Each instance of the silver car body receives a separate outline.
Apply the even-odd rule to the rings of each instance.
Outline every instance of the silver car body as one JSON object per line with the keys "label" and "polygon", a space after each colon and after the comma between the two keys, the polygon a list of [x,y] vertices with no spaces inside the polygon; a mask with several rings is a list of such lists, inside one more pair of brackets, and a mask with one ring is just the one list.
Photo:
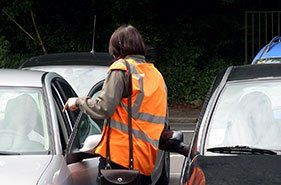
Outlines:
{"label": "silver car body", "polygon": [[[9,88],[21,87],[26,88],[40,88],[45,96],[44,97],[44,102],[47,113],[47,122],[49,129],[50,136],[49,134],[50,143],[54,143],[50,147],[50,153],[46,154],[38,154],[4,155],[0,155],[0,184],[23,185],[27,185],[36,184],[40,185],[53,184],[58,184],[62,185],[75,184],[74,180],[76,176],[81,176],[82,173],[85,178],[89,172],[89,179],[92,179],[90,183],[89,180],[87,183],[95,184],[96,180],[97,172],[98,158],[92,158],[77,162],[67,164],[66,155],[63,151],[61,143],[61,138],[57,114],[55,109],[55,105],[52,92],[52,81],[55,79],[59,79],[63,81],[62,77],[55,73],[49,73],[36,71],[22,70],[14,70],[2,69],[0,72],[0,87]],[[29,109],[28,105],[25,109]]]}
{"label": "silver car body", "polygon": [[[92,88],[98,85],[97,89],[101,90],[102,81],[107,77],[108,68],[112,61],[111,57],[106,53],[97,53],[93,54],[89,53],[85,53],[71,53],[51,54],[40,56],[34,57],[26,61],[20,68],[26,70],[37,70],[49,72],[55,72],[62,76],[74,89],[77,94],[82,97],[91,94]],[[168,184],[169,180],[170,170],[169,172],[170,164],[170,159],[169,152],[164,152],[159,150],[157,157],[155,169],[152,175],[152,180],[154,184],[157,182],[164,185]],[[98,165],[96,163],[96,166],[92,166],[94,169],[92,178],[96,178],[96,169]],[[83,163],[87,163],[89,161],[84,159]],[[62,147],[56,146],[58,150]]]}

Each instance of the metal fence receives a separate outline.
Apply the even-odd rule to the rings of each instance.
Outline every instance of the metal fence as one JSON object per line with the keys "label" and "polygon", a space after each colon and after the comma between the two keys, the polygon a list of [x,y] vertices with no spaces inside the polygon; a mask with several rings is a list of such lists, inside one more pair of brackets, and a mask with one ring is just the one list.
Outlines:
{"label": "metal fence", "polygon": [[246,11],[245,14],[245,59],[244,63],[247,64],[251,63],[252,60],[259,50],[266,44],[274,37],[278,35],[280,35],[280,21],[281,11]]}

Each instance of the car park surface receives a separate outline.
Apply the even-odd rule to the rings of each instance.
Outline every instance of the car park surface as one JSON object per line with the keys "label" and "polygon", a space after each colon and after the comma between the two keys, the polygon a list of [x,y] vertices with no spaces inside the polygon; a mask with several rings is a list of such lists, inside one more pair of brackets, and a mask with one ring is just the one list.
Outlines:
{"label": "car park surface", "polygon": [[181,175],[181,184],[279,184],[281,180],[281,174],[279,173],[281,158],[281,142],[280,138],[281,122],[280,109],[281,111],[281,100],[280,96],[281,84],[281,64],[268,64],[266,65],[253,65],[230,67],[220,72],[217,76],[212,86],[209,91],[199,117],[191,144],[188,149],[184,153],[188,152],[185,159]]}
{"label": "car park surface", "polygon": [[[94,53],[86,52],[81,52],[77,53],[66,53],[50,54],[39,56],[33,57],[24,62],[19,68],[25,70],[35,70],[51,72],[55,72],[62,76],[73,88],[76,93],[80,96],[84,96],[88,95],[94,98],[99,92],[102,88],[103,82],[107,74],[109,65],[112,63],[112,59],[109,54],[105,53],[98,52]],[[170,159],[169,152],[160,151],[158,155],[157,160],[156,166],[152,176],[153,182],[157,182],[156,184],[164,185],[169,183],[170,170]],[[102,129],[103,125],[103,120],[98,120],[90,119],[93,121]]]}

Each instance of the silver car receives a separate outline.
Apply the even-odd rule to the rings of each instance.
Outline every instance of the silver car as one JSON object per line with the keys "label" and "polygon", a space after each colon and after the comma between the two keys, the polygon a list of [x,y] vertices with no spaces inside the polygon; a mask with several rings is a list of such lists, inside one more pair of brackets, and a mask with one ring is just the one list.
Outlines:
{"label": "silver car", "polygon": [[[112,63],[112,59],[109,54],[99,52],[95,53],[85,52],[80,52],[78,53],[68,53],[50,54],[39,56],[33,57],[29,59],[24,63],[20,67],[20,69],[29,70],[33,70],[48,71],[55,72],[62,76],[72,86],[79,96],[83,96],[87,95],[94,98],[98,94],[101,89],[108,70],[108,66]],[[158,156],[157,163],[153,174],[152,175],[153,184],[162,185],[169,185],[170,167],[170,159],[169,152],[159,151]],[[103,125],[103,120],[95,120],[86,116],[89,122],[93,122],[93,125],[98,125],[100,130],[102,129]],[[84,146],[84,140],[87,138],[85,137],[80,141],[81,145],[79,146],[86,150],[89,146]],[[88,137],[87,141],[87,145],[92,143],[91,139],[92,140],[97,138]],[[88,127],[85,123],[83,127]],[[89,133],[86,135],[90,135],[93,133]],[[167,122],[167,128],[169,125]],[[78,168],[75,170],[79,170]]]}
{"label": "silver car", "polygon": [[88,94],[90,90],[94,85],[100,81],[105,79],[107,75],[108,67],[112,62],[112,59],[109,54],[105,53],[97,53],[93,54],[89,52],[76,52],[71,53],[63,53],[49,54],[40,56],[36,56],[29,59],[24,62],[20,67],[20,69],[28,69],[55,72],[62,76],[72,86],[76,93],[80,96],[84,96]]}
{"label": "silver car", "polygon": [[[79,111],[73,112],[67,111],[62,113],[62,108],[64,104],[69,97],[77,96],[75,92],[72,88],[62,77],[55,73],[23,70],[14,70],[2,69],[0,72],[0,159],[0,184],[24,185],[39,184],[61,184],[65,185],[72,184],[95,184],[96,180],[98,159],[90,154],[81,152],[80,149],[88,135],[99,135],[101,131],[98,125],[86,115]],[[77,133],[72,132],[74,126],[75,120],[78,120],[76,125],[79,126]]]}

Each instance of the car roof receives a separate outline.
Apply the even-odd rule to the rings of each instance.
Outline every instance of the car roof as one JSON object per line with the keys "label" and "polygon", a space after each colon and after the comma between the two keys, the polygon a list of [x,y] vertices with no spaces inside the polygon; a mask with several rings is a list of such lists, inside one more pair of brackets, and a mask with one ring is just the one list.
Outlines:
{"label": "car roof", "polygon": [[263,56],[260,58],[280,58],[281,56],[281,51],[280,53],[281,49],[281,42],[275,42],[277,43],[272,43],[272,44],[267,52],[264,52]]}
{"label": "car roof", "polygon": [[263,47],[256,56],[254,60],[256,60],[260,58],[260,59],[273,58],[281,58],[281,42],[275,42],[277,43],[272,43],[272,44],[269,49],[268,51],[264,51],[264,50],[266,46]]}
{"label": "car roof", "polygon": [[15,69],[0,69],[0,86],[12,86],[31,87],[42,87],[42,79],[43,75],[47,72],[37,71],[23,70]]}
{"label": "car roof", "polygon": [[280,36],[276,36],[266,45],[260,50],[253,60],[252,63],[253,64],[257,63],[257,60],[262,59],[266,59],[281,58],[281,38]]}
{"label": "car roof", "polygon": [[89,52],[69,52],[65,53],[56,53],[37,56],[31,58],[25,61],[19,68],[24,68],[29,67],[40,66],[61,65],[85,65],[106,66],[110,66],[112,63],[112,58],[108,53],[102,52],[97,52],[93,53]]}
{"label": "car roof", "polygon": [[236,66],[232,67],[232,69],[228,77],[227,81],[231,81],[244,80],[262,78],[268,78],[281,77],[281,64],[277,63],[275,64],[266,64],[262,65],[258,64],[254,65],[250,65]]}

